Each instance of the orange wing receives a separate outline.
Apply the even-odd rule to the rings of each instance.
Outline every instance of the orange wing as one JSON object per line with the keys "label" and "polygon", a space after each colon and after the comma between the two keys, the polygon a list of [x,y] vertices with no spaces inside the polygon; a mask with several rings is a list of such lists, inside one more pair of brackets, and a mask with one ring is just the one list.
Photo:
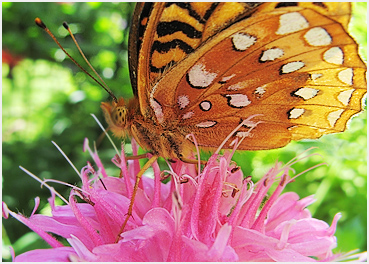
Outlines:
{"label": "orange wing", "polygon": [[217,147],[232,130],[243,121],[255,115],[252,119],[238,130],[227,143],[238,137],[246,137],[239,149],[268,149],[282,147],[292,140],[307,138],[317,138],[325,134],[343,131],[349,119],[362,109],[362,99],[366,92],[365,65],[358,55],[356,42],[346,33],[347,23],[350,14],[349,5],[339,6],[331,6],[331,11],[319,12],[317,8],[283,7],[273,9],[270,4],[264,4],[251,17],[240,20],[210,38],[164,74],[158,82],[146,88],[145,95],[149,95],[148,103],[152,109],[160,107],[161,115],[155,114],[159,124],[170,122],[178,122],[178,131],[183,134],[194,133],[200,145]]}
{"label": "orange wing", "polygon": [[194,2],[188,3],[167,3],[159,2],[157,3],[138,3],[134,14],[132,30],[130,36],[130,64],[131,80],[133,89],[139,98],[141,111],[144,116],[151,118],[147,110],[150,106],[150,95],[158,79],[162,76],[178,62],[190,54],[195,53],[197,48],[207,40],[223,29],[236,21],[249,15],[254,12],[259,3],[220,3],[206,2],[198,3]]}

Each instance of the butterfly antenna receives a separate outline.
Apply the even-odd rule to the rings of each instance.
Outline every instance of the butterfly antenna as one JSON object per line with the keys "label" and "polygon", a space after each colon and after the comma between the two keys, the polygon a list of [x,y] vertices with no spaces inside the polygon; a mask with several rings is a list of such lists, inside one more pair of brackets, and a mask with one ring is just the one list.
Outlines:
{"label": "butterfly antenna", "polygon": [[56,38],[47,27],[40,18],[36,18],[35,21],[36,25],[43,29],[54,41],[62,50],[72,61],[76,66],[77,66],[85,73],[97,83],[105,90],[106,90],[111,97],[112,97],[115,102],[117,102],[117,98],[115,96],[110,90],[102,79],[90,64],[84,55],[76,41],[67,24],[64,21],[63,25],[68,31],[71,34],[72,38],[80,52],[83,57],[87,63],[94,72],[102,82],[102,83],[99,81],[89,73],[76,61],[71,56],[68,52],[64,49]]}
{"label": "butterfly antenna", "polygon": [[63,24],[64,28],[68,31],[72,38],[81,55],[90,68],[96,75],[99,79],[104,85],[107,90],[109,90],[109,94],[112,93],[109,89],[108,86],[96,71],[90,63],[84,54],[78,43],[75,38],[74,35],[70,29],[67,23],[68,22],[63,22]]}

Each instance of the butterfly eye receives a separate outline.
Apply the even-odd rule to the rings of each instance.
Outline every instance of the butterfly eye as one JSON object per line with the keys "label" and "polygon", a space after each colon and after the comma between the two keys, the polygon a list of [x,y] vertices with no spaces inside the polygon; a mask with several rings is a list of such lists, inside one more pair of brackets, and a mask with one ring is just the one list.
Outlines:
{"label": "butterfly eye", "polygon": [[127,122],[127,108],[124,106],[117,106],[112,112],[111,116],[113,121],[115,125],[123,128],[126,126]]}

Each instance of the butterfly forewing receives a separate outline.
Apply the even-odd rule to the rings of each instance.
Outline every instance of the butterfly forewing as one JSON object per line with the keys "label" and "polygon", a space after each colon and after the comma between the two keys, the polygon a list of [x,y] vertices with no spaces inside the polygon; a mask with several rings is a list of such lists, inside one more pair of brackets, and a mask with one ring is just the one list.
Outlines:
{"label": "butterfly forewing", "polygon": [[[188,3],[164,3],[155,3],[137,4],[133,23],[139,24],[139,26],[135,26],[131,33],[130,40],[130,58],[133,57],[130,63],[131,77],[134,89],[138,91],[138,96],[140,99],[141,110],[144,114],[149,106],[149,95],[158,79],[178,62],[192,53],[208,39],[221,30],[227,27],[235,21],[251,14],[260,3],[218,3],[206,2],[198,3],[194,2]],[[140,59],[138,54],[141,54]]]}
{"label": "butterfly forewing", "polygon": [[265,3],[260,6],[257,11],[260,13],[267,13],[273,11],[277,9],[289,7],[298,6],[302,8],[311,9],[338,22],[347,30],[351,15],[351,3],[347,2],[271,2],[269,3]]}
{"label": "butterfly forewing", "polygon": [[[292,139],[317,138],[325,134],[343,131],[350,117],[361,110],[362,98],[366,92],[365,73],[366,67],[357,54],[357,45],[347,33],[345,29],[349,11],[343,7],[343,11],[339,11],[337,5],[329,5],[332,9],[316,5],[312,9],[304,7],[280,7],[272,10],[269,4],[264,4],[251,16],[234,23],[209,39],[162,75],[159,81],[149,89],[149,105],[154,109],[158,123],[164,125],[169,122],[178,124],[178,134],[194,133],[199,145],[217,147],[226,136],[240,123],[251,116],[256,115],[250,124],[240,128],[229,141],[246,136],[239,149],[269,149],[284,146]],[[257,123],[256,127],[249,133],[250,128]],[[323,8],[326,12],[317,12]]]}

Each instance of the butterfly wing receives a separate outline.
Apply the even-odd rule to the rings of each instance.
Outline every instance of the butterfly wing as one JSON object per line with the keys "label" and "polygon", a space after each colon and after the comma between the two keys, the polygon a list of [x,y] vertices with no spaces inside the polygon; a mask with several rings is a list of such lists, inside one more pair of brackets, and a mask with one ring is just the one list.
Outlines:
{"label": "butterfly wing", "polygon": [[362,99],[366,92],[365,65],[358,55],[356,42],[346,32],[350,11],[349,6],[331,6],[331,11],[321,12],[319,8],[295,7],[285,7],[273,8],[268,4],[264,4],[250,17],[245,17],[213,35],[163,74],[158,82],[146,88],[147,103],[154,111],[159,124],[164,125],[169,122],[178,122],[178,131],[183,134],[194,133],[199,145],[216,147],[242,122],[252,116],[257,115],[233,134],[227,145],[235,138],[246,137],[239,149],[269,149],[283,146],[292,140],[307,138],[317,138],[325,134],[343,131],[349,119],[362,109]]}
{"label": "butterfly wing", "polygon": [[219,3],[207,2],[197,3],[193,2],[189,3],[168,3],[158,2],[156,3],[138,3],[134,13],[129,44],[129,55],[130,63],[131,81],[134,92],[139,98],[141,111],[144,116],[151,117],[148,111],[150,107],[150,95],[156,82],[170,69],[175,67],[178,62],[192,53],[202,44],[221,30],[238,20],[250,15],[260,3]]}
{"label": "butterfly wing", "polygon": [[135,8],[131,22],[128,47],[129,52],[128,55],[129,68],[131,84],[134,96],[138,96],[137,85],[137,76],[138,56],[139,52],[142,42],[142,37],[146,24],[140,21],[146,21],[145,19],[148,15],[146,10],[151,8],[149,6],[144,10],[145,5],[142,1],[138,3],[137,2]]}

